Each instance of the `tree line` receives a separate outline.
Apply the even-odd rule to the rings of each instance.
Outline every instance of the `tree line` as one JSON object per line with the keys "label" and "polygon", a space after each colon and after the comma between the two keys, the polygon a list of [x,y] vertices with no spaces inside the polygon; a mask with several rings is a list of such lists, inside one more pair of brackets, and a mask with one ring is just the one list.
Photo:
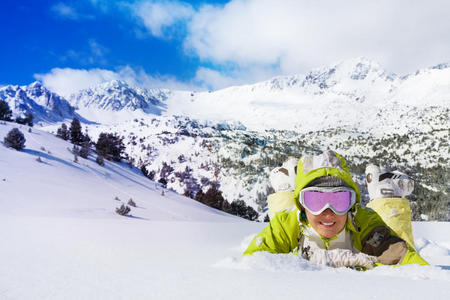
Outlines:
{"label": "tree line", "polygon": [[125,148],[123,141],[123,137],[118,136],[116,133],[100,133],[99,137],[96,143],[92,141],[87,132],[83,134],[81,125],[79,119],[75,117],[72,121],[69,128],[64,122],[57,130],[56,136],[64,140],[69,141],[74,145],[74,151],[82,157],[87,158],[90,153],[91,146],[94,146],[97,154],[97,163],[104,166],[104,159],[119,162],[122,158]]}

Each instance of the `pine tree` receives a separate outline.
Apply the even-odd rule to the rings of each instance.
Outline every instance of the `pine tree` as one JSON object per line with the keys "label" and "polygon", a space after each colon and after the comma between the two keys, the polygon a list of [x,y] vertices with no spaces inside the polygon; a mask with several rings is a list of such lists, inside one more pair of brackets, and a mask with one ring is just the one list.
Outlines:
{"label": "pine tree", "polygon": [[219,209],[221,210],[224,202],[225,200],[222,195],[222,192],[218,190],[216,185],[212,185],[204,195],[202,198],[202,202],[207,205],[214,208]]}
{"label": "pine tree", "polygon": [[123,142],[123,138],[122,138],[115,134],[107,133],[101,133],[97,142],[95,146],[98,154],[102,156],[108,160],[120,161],[122,157],[122,154],[125,148]]}
{"label": "pine tree", "polygon": [[25,119],[25,124],[31,127],[33,127],[34,124],[33,123],[34,117],[32,113],[28,113]]}
{"label": "pine tree", "polygon": [[200,189],[196,194],[194,199],[197,201],[202,202],[203,202],[203,200],[204,194],[202,190]]}
{"label": "pine tree", "polygon": [[31,127],[33,126],[33,122],[34,116],[30,113],[28,113],[25,118],[19,117],[16,118],[15,122],[19,124],[27,125]]}
{"label": "pine tree", "polygon": [[97,164],[101,166],[104,166],[105,164],[103,156],[99,155],[98,155],[96,159]]}
{"label": "pine tree", "polygon": [[88,140],[84,140],[81,145],[81,150],[80,148],[79,154],[82,158],[87,159],[90,153],[90,142]]}
{"label": "pine tree", "polygon": [[72,151],[72,152],[74,155],[74,162],[77,163],[78,163],[78,158],[80,150],[79,149],[76,145],[74,145]]}
{"label": "pine tree", "polygon": [[68,140],[69,138],[69,132],[66,124],[64,122],[59,129],[58,127],[57,134],[57,136],[65,140]]}
{"label": "pine tree", "polygon": [[81,130],[81,126],[79,120],[75,117],[71,123],[71,125],[69,129],[70,131],[70,139],[73,144],[77,145],[81,145],[81,144],[83,140],[83,135]]}
{"label": "pine tree", "polygon": [[236,200],[238,201],[233,201],[230,206],[230,213],[250,220],[256,220],[258,216],[258,213],[251,207],[246,205],[244,201],[242,200]]}
{"label": "pine tree", "polygon": [[24,148],[26,139],[25,138],[22,132],[17,128],[13,128],[13,129],[9,131],[7,135],[4,139],[4,142],[5,146],[13,148],[17,150],[21,150]]}
{"label": "pine tree", "polygon": [[11,121],[12,116],[12,112],[9,107],[8,103],[5,101],[1,100],[0,103],[0,120],[9,121]]}

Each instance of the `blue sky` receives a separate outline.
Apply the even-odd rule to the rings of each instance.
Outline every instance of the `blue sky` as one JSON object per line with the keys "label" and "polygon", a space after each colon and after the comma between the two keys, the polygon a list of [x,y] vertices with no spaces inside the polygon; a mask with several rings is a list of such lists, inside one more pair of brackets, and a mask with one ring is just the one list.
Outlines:
{"label": "blue sky", "polygon": [[[48,72],[53,68],[63,68],[84,69],[99,68],[113,70],[117,67],[127,65],[134,68],[143,68],[148,74],[163,75],[169,74],[175,76],[182,81],[188,80],[195,76],[196,67],[199,63],[198,57],[185,54],[180,43],[180,39],[174,32],[174,37],[169,39],[163,39],[155,37],[145,32],[145,28],[139,28],[131,15],[122,12],[125,10],[112,5],[105,10],[87,1],[65,1],[31,0],[22,1],[10,0],[3,0],[0,12],[2,44],[0,48],[1,66],[0,84],[27,84],[35,80],[34,74],[42,74]],[[199,5],[205,1],[189,1],[193,5]],[[213,1],[218,4],[224,1]],[[140,34],[135,31],[141,30]]]}
{"label": "blue sky", "polygon": [[450,42],[448,35],[450,31],[450,6],[446,0],[413,1],[397,0],[364,1],[360,0],[335,1],[331,0],[277,0],[180,1],[132,0],[111,1],[101,0],[27,0],[23,1],[3,0],[0,12],[1,60],[0,84],[27,84],[39,79],[47,86],[63,95],[112,79],[121,79],[137,85],[178,89],[217,89],[236,84],[250,83],[285,74],[302,74],[314,68],[359,56],[364,56],[379,63],[388,70],[402,75],[443,62],[449,62]]}

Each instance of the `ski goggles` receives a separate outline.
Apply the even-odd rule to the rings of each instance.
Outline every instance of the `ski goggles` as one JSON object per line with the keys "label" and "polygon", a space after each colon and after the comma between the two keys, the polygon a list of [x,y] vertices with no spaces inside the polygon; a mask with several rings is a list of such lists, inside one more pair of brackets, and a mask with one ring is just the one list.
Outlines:
{"label": "ski goggles", "polygon": [[336,214],[343,215],[349,211],[356,201],[356,194],[354,190],[350,188],[344,187],[311,187],[300,190],[299,199],[300,204],[308,210],[312,215],[319,215],[325,210],[329,208]]}

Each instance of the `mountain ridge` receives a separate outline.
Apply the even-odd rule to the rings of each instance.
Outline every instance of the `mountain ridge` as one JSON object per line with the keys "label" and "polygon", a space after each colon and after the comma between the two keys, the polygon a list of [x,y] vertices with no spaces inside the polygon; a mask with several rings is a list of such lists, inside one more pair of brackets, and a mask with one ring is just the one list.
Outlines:
{"label": "mountain ridge", "polygon": [[[374,118],[383,108],[391,106],[403,106],[405,113],[413,107],[422,107],[435,106],[448,107],[450,100],[450,64],[444,63],[421,70],[404,77],[400,77],[383,69],[378,63],[360,57],[342,61],[310,71],[304,75],[277,76],[268,80],[249,85],[235,86],[211,92],[205,91],[182,91],[159,89],[147,89],[132,86],[123,81],[115,80],[82,90],[70,96],[67,100],[46,89],[38,82],[22,87],[9,85],[0,89],[0,99],[6,100],[13,108],[13,115],[24,115],[29,112],[38,114],[36,121],[45,123],[60,122],[64,118],[72,118],[74,111],[88,120],[99,123],[121,122],[136,117],[151,117],[161,115],[185,115],[193,119],[210,120],[217,122],[234,121],[254,130],[283,129],[309,130],[313,128],[323,129],[332,127],[334,123],[343,122],[348,126],[359,126],[357,119],[368,120],[364,127],[382,127],[387,121]],[[27,103],[34,101],[33,105],[21,105],[27,97]]]}

